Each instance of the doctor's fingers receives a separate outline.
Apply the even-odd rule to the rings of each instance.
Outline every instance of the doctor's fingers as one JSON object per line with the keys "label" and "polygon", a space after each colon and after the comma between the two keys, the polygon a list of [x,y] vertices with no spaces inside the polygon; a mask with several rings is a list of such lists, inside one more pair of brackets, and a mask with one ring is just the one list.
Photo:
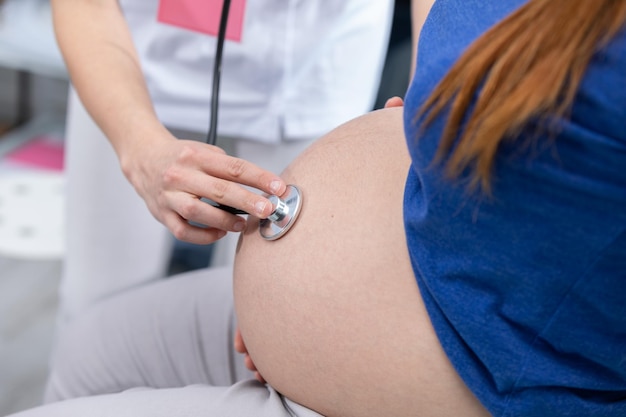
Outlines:
{"label": "doctor's fingers", "polygon": [[177,239],[183,241],[196,244],[210,244],[220,239],[226,235],[227,231],[240,231],[242,227],[245,227],[245,219],[213,207],[189,194],[187,199],[177,199],[174,203],[172,209],[163,215],[162,222]]}
{"label": "doctor's fingers", "polygon": [[244,187],[237,183],[197,173],[193,173],[188,179],[184,190],[193,195],[210,200],[221,205],[226,206],[240,210],[259,218],[265,218],[269,216],[274,209],[271,202],[265,197]]}
{"label": "doctor's fingers", "polygon": [[172,216],[168,216],[164,224],[176,239],[186,242],[199,245],[205,245],[213,243],[222,238],[228,233],[225,231],[213,228],[205,228],[192,225],[180,217],[172,213]]}
{"label": "doctor's fingers", "polygon": [[212,176],[236,183],[249,186],[269,194],[278,195],[282,195],[286,189],[286,183],[277,175],[243,159],[234,157],[224,154],[214,154],[210,161],[207,160],[202,167],[203,171]]}

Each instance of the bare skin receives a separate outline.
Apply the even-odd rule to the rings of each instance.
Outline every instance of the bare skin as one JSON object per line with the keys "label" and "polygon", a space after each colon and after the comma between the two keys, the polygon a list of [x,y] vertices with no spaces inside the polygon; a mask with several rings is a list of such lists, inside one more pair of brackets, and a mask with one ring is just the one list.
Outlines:
{"label": "bare skin", "polygon": [[[235,333],[234,342],[234,347],[236,351],[244,355],[244,361],[245,365],[249,370],[254,372],[256,379],[263,383],[267,383],[256,367],[248,351],[242,336],[239,328],[237,328]],[[404,104],[403,98],[395,96],[388,99],[385,104],[384,108],[402,107]]]}
{"label": "bare skin", "polygon": [[259,236],[256,221],[252,219],[241,241],[235,265],[235,302],[241,333],[239,350],[249,353],[249,362],[270,384],[289,398],[330,417],[419,415],[424,416],[485,416],[489,415],[460,379],[441,348],[424,307],[409,260],[402,219],[403,186],[410,163],[402,130],[401,107],[374,112],[339,127],[303,153],[282,175],[287,182],[297,184],[304,192],[304,205],[298,222],[286,236],[275,242],[266,242]]}

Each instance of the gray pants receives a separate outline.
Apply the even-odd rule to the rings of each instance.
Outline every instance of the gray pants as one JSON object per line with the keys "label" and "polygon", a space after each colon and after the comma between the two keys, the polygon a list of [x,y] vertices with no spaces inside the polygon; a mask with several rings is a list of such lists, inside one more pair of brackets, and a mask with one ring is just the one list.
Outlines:
{"label": "gray pants", "polygon": [[316,413],[290,401],[268,386],[251,379],[252,375],[243,365],[243,357],[234,351],[233,340],[236,323],[233,307],[232,286],[232,271],[231,267],[190,272],[161,282],[146,285],[102,301],[63,327],[60,332],[52,363],[52,370],[46,397],[47,405],[17,414],[21,417],[48,416],[131,416],[135,417],[210,416],[287,416],[320,417]]}

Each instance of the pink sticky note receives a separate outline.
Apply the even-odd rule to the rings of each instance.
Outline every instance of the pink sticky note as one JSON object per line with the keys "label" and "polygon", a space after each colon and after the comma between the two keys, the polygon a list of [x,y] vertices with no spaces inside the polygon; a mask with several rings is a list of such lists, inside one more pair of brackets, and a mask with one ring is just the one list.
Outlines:
{"label": "pink sticky note", "polygon": [[45,136],[38,136],[6,155],[6,161],[20,165],[49,170],[62,171],[64,163],[64,149],[63,144],[53,140]]}
{"label": "pink sticky note", "polygon": [[[158,21],[198,32],[216,36],[218,35],[222,8],[224,0],[160,0],[158,12]],[[229,11],[229,16],[226,31],[226,39],[240,42],[242,34],[245,8],[245,0],[231,0]]]}

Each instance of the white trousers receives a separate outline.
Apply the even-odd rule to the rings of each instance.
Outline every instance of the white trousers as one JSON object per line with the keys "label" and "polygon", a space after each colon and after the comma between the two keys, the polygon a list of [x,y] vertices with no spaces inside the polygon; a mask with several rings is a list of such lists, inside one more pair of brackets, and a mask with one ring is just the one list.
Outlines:
{"label": "white trousers", "polygon": [[[145,204],[122,174],[118,160],[110,144],[85,110],[75,92],[70,90],[66,132],[66,158],[65,162],[67,179],[66,198],[66,257],[60,291],[62,320],[72,317],[95,301],[136,286],[165,276],[174,240],[166,228],[153,218]],[[271,146],[243,140],[224,140],[220,143],[229,154],[243,158],[278,174],[300,153],[314,141],[310,140],[284,141],[279,145]],[[231,233],[216,245],[213,266],[232,264],[237,236]]]}

